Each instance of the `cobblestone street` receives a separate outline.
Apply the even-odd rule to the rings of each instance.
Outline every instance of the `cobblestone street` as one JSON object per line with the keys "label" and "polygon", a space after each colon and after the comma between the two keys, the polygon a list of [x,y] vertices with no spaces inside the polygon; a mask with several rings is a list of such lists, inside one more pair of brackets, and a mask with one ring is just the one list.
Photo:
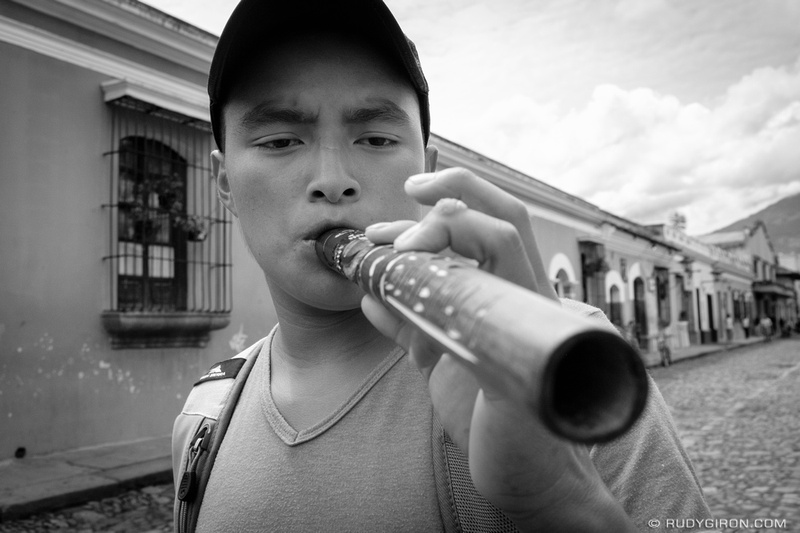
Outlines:
{"label": "cobblestone street", "polygon": [[143,488],[124,493],[118,496],[35,516],[29,518],[0,524],[0,533],[33,533],[46,532],[79,533],[112,532],[119,533],[150,533],[173,532],[172,504],[175,487],[171,484]]}
{"label": "cobblestone street", "polygon": [[[717,519],[769,519],[786,522],[782,529],[721,528],[722,531],[763,532],[800,531],[800,338],[770,342],[684,361],[667,368],[650,369],[671,409],[683,441],[704,487],[708,503]],[[39,531],[149,533],[172,530],[172,500],[173,488],[172,484],[145,488],[108,499],[0,525],[0,533]]]}
{"label": "cobblestone street", "polygon": [[[786,519],[787,527],[783,529],[761,529],[761,531],[800,531],[800,339],[779,339],[773,342],[685,361],[667,368],[652,369],[652,373],[671,409],[684,444],[694,464],[715,518],[726,519],[742,518],[751,520],[757,518]],[[751,528],[740,531],[759,531]]]}

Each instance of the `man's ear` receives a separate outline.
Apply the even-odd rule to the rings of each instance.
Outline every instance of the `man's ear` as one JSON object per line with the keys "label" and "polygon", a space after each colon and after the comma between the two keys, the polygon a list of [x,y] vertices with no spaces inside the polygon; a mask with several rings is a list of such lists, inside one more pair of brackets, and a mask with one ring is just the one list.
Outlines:
{"label": "man's ear", "polygon": [[425,148],[425,172],[435,172],[437,167],[438,159],[438,149],[434,146],[430,145]]}
{"label": "man's ear", "polygon": [[214,150],[211,155],[212,174],[216,182],[217,188],[217,193],[219,198],[223,204],[234,216],[238,216],[227,173],[225,162],[225,154],[218,150]]}

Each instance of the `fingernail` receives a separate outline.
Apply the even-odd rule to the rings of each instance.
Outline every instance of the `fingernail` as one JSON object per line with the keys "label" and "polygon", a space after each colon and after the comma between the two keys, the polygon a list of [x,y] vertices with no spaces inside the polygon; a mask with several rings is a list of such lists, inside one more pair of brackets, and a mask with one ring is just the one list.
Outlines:
{"label": "fingernail", "polygon": [[467,209],[468,207],[462,200],[453,198],[443,198],[438,200],[435,206],[436,209],[443,214],[449,215],[454,213],[458,211]]}
{"label": "fingernail", "polygon": [[409,177],[407,181],[413,184],[417,185],[426,183],[435,180],[437,176],[436,173],[422,173],[424,174],[419,174]]}
{"label": "fingernail", "polygon": [[370,225],[365,228],[365,231],[378,230],[384,228],[390,224],[389,222],[381,222],[379,223],[375,223]]}

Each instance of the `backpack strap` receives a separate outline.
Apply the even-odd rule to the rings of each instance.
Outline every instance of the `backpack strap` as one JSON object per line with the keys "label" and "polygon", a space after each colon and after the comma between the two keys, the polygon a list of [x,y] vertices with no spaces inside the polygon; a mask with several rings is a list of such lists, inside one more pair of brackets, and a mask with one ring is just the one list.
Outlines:
{"label": "backpack strap", "polygon": [[234,358],[216,364],[196,382],[182,415],[193,416],[199,419],[185,453],[185,459],[177,488],[177,497],[175,509],[175,531],[182,533],[194,532],[205,491],[216,457],[246,381],[264,344],[272,338],[271,334]]}
{"label": "backpack strap", "polygon": [[458,532],[469,533],[515,533],[519,531],[514,523],[496,507],[478,493],[472,482],[467,458],[447,434],[435,414],[433,418],[432,439],[434,474],[442,519],[445,532],[450,533]]}
{"label": "backpack strap", "polygon": [[438,418],[434,412],[433,417],[431,441],[434,476],[440,512],[445,533],[461,533],[461,528],[458,519],[448,465],[448,459],[444,440],[448,438]]}

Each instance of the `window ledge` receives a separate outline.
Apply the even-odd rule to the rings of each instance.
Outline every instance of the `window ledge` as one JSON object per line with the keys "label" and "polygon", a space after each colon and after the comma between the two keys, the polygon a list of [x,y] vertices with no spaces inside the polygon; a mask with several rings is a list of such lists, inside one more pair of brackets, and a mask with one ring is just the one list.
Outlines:
{"label": "window ledge", "polygon": [[110,334],[112,349],[143,348],[205,347],[210,338],[210,331],[224,328],[230,324],[230,313],[166,312],[136,312],[106,311],[101,314],[102,324]]}

